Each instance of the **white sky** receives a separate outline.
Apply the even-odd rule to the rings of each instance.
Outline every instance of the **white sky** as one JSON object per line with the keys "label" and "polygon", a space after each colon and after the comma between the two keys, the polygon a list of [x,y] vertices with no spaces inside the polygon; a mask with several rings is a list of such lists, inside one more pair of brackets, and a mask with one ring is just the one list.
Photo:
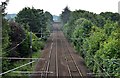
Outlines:
{"label": "white sky", "polygon": [[[58,15],[61,14],[61,13],[66,6],[67,6],[71,9],[70,10],[74,11],[72,10],[80,9],[90,11],[96,13],[104,12],[109,11],[114,12],[118,12],[118,1],[120,1],[120,0],[10,0],[8,5],[7,8],[6,12],[10,13],[9,14],[13,13],[17,13],[25,7],[32,7],[32,6],[37,9],[39,8],[40,9],[44,9],[42,10],[48,11],[52,14],[54,15]],[[6,1],[4,0],[0,0],[0,2],[2,1]]]}

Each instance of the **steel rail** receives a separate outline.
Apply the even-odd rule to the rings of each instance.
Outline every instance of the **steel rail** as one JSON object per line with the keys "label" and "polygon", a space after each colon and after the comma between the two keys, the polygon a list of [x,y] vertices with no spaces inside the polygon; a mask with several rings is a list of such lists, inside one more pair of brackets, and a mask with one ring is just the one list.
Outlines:
{"label": "steel rail", "polygon": [[[56,40],[56,74],[57,78],[58,78],[58,61],[57,50],[57,37]],[[57,34],[58,30],[56,33],[58,36],[58,32]]]}
{"label": "steel rail", "polygon": [[78,71],[80,76],[83,78],[83,75],[76,62],[75,61],[74,57],[72,55],[68,46],[68,43],[66,41],[66,45],[68,49],[68,51],[72,59],[74,64],[75,64],[75,68],[76,67]]}
{"label": "steel rail", "polygon": [[[83,78],[83,75],[81,71],[77,65],[73,56],[72,55],[68,46],[68,44],[65,40],[67,39],[64,39],[64,42],[66,42],[66,46],[68,50],[69,51],[67,51],[72,59],[73,62],[80,76]],[[71,75],[72,77],[72,72]]]}
{"label": "steel rail", "polygon": [[[66,63],[68,71],[70,78],[72,78],[72,74],[71,73],[70,68],[67,62],[68,61],[65,55],[64,47],[62,46],[62,52],[64,52],[64,56]],[[61,39],[61,46],[62,44],[63,45],[62,41],[63,42]]]}
{"label": "steel rail", "polygon": [[[52,42],[49,55],[47,63],[47,67],[46,71],[48,72],[49,71],[50,63],[51,59],[50,61],[52,52],[53,47],[53,43]],[[47,75],[45,75],[47,78],[48,73],[44,73]]]}
{"label": "steel rail", "polygon": [[[41,78],[44,76],[47,76],[47,74],[49,67],[49,61],[46,60],[43,67],[42,66],[42,71],[47,71],[45,72],[41,73]],[[49,54],[48,56],[48,60],[50,60],[51,54],[53,47],[53,42],[54,38],[51,36],[53,35],[52,33],[49,39],[52,38],[52,41]],[[47,69],[45,69],[46,67],[47,64]],[[44,73],[45,75],[42,74]]]}

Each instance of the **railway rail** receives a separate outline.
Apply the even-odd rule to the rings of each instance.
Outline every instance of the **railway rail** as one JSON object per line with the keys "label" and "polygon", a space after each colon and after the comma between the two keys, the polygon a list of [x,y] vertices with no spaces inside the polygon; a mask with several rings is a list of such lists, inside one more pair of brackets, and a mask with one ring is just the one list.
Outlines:
{"label": "railway rail", "polygon": [[[80,77],[83,78],[83,75],[81,71],[79,68],[74,59],[74,57],[72,55],[68,46],[68,43],[67,42],[66,39],[61,39],[61,43],[64,47],[63,47],[64,54],[66,55],[64,56],[67,63],[67,67],[69,72],[69,75],[71,78],[78,76]],[[68,48],[66,49],[67,51],[65,51],[65,48]],[[63,43],[65,43],[63,44]],[[62,33],[61,33],[62,34]],[[72,64],[71,64],[72,63]],[[72,65],[72,66],[71,66]]]}
{"label": "railway rail", "polygon": [[[49,40],[48,41],[47,46],[43,52],[43,56],[41,58],[47,59],[45,60],[39,60],[37,64],[36,65],[35,72],[37,71],[41,71],[40,73],[34,74],[32,78],[43,78],[53,77],[58,78],[62,76],[62,77],[65,76],[65,77],[68,76],[70,78],[78,77],[81,78],[89,78],[85,73],[89,73],[89,71],[85,71],[88,69],[84,67],[86,66],[81,66],[82,64],[80,66],[80,64],[82,60],[83,59],[75,58],[80,56],[78,55],[79,56],[74,56],[75,54],[71,48],[71,47],[68,42],[66,38],[65,38],[63,33],[60,29],[60,28],[59,24],[55,24],[54,26],[53,24],[53,31],[51,35]],[[80,62],[76,61],[76,59],[80,60]],[[84,71],[82,70],[85,69]],[[86,77],[84,76],[86,75]],[[34,76],[35,74],[35,77]]]}

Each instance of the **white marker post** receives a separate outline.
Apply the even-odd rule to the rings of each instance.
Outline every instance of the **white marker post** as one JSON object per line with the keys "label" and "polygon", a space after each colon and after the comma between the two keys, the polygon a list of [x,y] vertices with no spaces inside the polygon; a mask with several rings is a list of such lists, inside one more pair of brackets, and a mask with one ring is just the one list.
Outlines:
{"label": "white marker post", "polygon": [[[118,12],[120,15],[120,0],[118,3]],[[120,27],[120,20],[119,18],[118,24]]]}
{"label": "white marker post", "polygon": [[118,12],[120,15],[120,0],[118,3]]}

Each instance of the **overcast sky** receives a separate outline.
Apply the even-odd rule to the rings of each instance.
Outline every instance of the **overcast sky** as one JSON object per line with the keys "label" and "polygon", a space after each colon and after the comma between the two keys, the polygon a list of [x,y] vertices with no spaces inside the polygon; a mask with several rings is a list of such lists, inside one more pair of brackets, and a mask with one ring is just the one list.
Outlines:
{"label": "overcast sky", "polygon": [[[37,9],[40,8],[38,9],[43,9],[44,11],[48,11],[54,15],[58,15],[61,14],[61,13],[66,6],[67,6],[71,9],[70,10],[74,11],[72,10],[80,9],[90,11],[96,13],[104,12],[109,11],[114,12],[118,12],[118,1],[120,1],[120,0],[10,0],[8,5],[7,8],[6,12],[11,13],[9,14],[13,13],[17,13],[25,7],[32,7],[32,6]],[[0,0],[1,1],[6,1],[4,0]]]}

